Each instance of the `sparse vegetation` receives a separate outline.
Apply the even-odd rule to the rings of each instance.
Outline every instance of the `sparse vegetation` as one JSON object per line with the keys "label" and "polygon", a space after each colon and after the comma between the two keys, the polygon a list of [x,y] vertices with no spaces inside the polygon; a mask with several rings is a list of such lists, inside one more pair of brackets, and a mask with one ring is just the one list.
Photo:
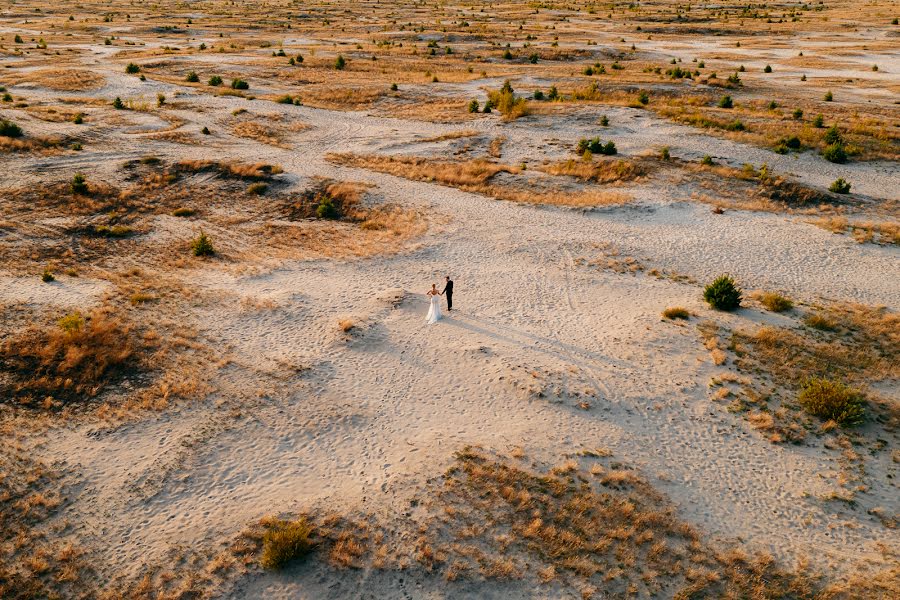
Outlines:
{"label": "sparse vegetation", "polygon": [[758,301],[768,310],[772,312],[783,312],[791,310],[794,305],[790,299],[780,294],[773,292],[764,292],[757,295]]}
{"label": "sparse vegetation", "polygon": [[683,319],[685,320],[690,318],[690,313],[687,309],[680,307],[671,307],[666,309],[662,312],[662,316],[666,319],[672,320]]}
{"label": "sparse vegetation", "polygon": [[810,378],[803,386],[798,396],[798,402],[807,412],[822,419],[832,421],[842,426],[853,426],[861,424],[865,417],[865,401],[859,392],[839,382],[824,378]]}
{"label": "sparse vegetation", "polygon": [[276,570],[281,569],[293,561],[303,558],[311,551],[313,546],[311,538],[313,531],[312,527],[304,517],[295,521],[275,520],[269,524],[262,541],[263,545],[260,563],[264,568]]}
{"label": "sparse vegetation", "polygon": [[851,184],[842,178],[837,178],[829,187],[829,191],[839,194],[848,194],[851,188]]}
{"label": "sparse vegetation", "polygon": [[211,238],[201,230],[199,236],[191,242],[191,248],[194,256],[200,257],[213,256],[215,252]]}

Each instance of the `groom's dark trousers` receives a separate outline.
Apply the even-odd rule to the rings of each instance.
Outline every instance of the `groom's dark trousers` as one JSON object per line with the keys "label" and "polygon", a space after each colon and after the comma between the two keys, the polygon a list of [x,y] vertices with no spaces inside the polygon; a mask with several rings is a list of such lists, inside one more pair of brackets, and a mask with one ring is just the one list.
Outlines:
{"label": "groom's dark trousers", "polygon": [[448,311],[452,310],[453,280],[448,280],[443,291],[447,298],[447,303]]}

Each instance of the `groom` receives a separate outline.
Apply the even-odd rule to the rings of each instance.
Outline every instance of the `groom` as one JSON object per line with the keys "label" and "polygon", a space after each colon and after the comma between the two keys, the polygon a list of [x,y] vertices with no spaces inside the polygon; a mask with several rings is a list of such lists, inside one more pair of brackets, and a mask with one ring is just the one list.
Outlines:
{"label": "groom", "polygon": [[446,294],[448,311],[452,311],[452,308],[453,282],[448,275],[446,277],[446,282],[444,290],[442,291],[442,295]]}

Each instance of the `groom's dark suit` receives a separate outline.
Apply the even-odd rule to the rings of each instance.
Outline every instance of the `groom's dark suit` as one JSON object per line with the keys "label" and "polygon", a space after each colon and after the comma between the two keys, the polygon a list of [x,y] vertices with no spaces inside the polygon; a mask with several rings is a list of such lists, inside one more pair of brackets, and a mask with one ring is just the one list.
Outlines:
{"label": "groom's dark suit", "polygon": [[452,310],[453,281],[448,279],[446,283],[445,287],[442,293],[446,295],[447,301],[448,311]]}

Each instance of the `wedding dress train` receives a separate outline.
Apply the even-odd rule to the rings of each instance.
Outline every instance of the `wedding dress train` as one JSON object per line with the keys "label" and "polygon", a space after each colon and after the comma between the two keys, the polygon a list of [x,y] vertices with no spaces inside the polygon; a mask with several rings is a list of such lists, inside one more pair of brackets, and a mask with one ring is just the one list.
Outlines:
{"label": "wedding dress train", "polygon": [[440,303],[440,296],[436,295],[432,295],[430,298],[430,306],[426,318],[426,323],[431,324],[435,323],[442,318]]}

